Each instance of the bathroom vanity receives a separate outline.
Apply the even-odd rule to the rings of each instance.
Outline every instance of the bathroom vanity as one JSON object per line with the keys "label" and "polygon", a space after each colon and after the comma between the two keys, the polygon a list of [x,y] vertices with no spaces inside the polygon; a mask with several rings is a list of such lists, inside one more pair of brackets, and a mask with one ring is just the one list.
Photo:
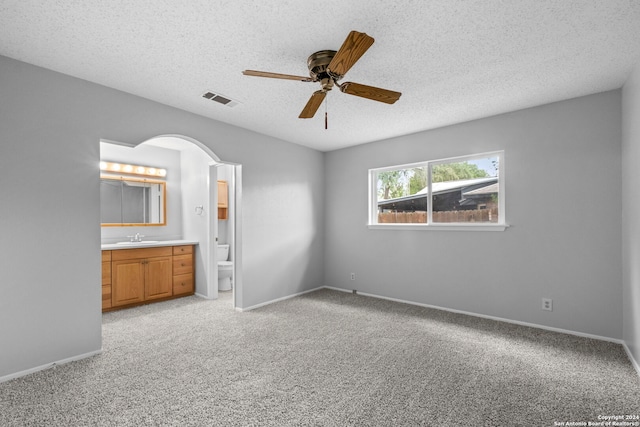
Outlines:
{"label": "bathroom vanity", "polygon": [[197,242],[181,240],[174,241],[138,242],[126,242],[102,245],[102,312],[190,295],[194,295],[194,253]]}

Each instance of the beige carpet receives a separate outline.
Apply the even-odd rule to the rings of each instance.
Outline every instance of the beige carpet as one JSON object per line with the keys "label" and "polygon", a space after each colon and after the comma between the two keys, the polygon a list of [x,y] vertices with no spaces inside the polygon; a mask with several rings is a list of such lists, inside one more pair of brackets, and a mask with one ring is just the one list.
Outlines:
{"label": "beige carpet", "polygon": [[597,422],[605,416],[640,415],[640,380],[619,345],[329,290],[322,290],[244,313],[233,311],[228,292],[215,302],[192,297],[103,314],[103,354],[0,384],[0,426],[366,426],[550,426],[563,422]]}

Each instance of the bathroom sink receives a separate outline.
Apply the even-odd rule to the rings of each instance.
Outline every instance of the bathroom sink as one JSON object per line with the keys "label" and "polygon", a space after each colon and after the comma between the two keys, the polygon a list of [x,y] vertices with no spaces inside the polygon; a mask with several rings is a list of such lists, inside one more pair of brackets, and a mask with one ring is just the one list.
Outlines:
{"label": "bathroom sink", "polygon": [[146,241],[133,242],[129,241],[118,242],[115,244],[122,245],[136,245],[145,244],[156,243],[159,241],[152,240],[148,240]]}

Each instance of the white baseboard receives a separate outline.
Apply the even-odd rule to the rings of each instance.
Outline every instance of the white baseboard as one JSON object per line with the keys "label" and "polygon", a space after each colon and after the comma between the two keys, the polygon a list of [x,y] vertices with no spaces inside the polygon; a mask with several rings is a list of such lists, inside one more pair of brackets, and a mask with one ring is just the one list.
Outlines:
{"label": "white baseboard", "polygon": [[639,377],[640,377],[640,364],[636,361],[626,343],[627,342],[623,342],[623,346],[631,363]]}
{"label": "white baseboard", "polygon": [[[625,345],[624,340],[602,336],[579,332],[537,324],[493,316],[480,314],[471,312],[405,300],[356,291],[357,295],[381,299],[412,305],[476,317],[529,327],[593,339]],[[266,305],[298,296],[307,293],[316,291],[322,289],[326,289],[348,293],[353,293],[353,290],[328,286],[324,286],[263,303],[244,309],[237,309],[240,311],[246,311]],[[634,365],[637,370],[637,364],[634,359]],[[630,353],[627,348],[628,355]]]}
{"label": "white baseboard", "polygon": [[101,349],[96,351],[86,353],[57,361],[22,371],[17,372],[1,377],[0,378],[0,383],[8,381],[17,378],[22,377],[27,375],[71,362],[83,359],[94,356],[103,352],[103,350]]}
{"label": "white baseboard", "polygon": [[476,317],[529,327],[577,336],[587,338],[610,342],[618,344],[623,344],[624,340],[602,336],[579,332],[532,323],[520,321],[504,318],[449,308],[427,304],[420,303],[404,300],[356,291],[358,295],[371,297],[381,299],[418,306],[460,314]]}
{"label": "white baseboard", "polygon": [[333,287],[327,286],[325,286],[324,289],[326,289],[338,291],[348,293],[353,293],[353,290],[346,289]]}
{"label": "white baseboard", "polygon": [[296,297],[308,293],[317,291],[324,288],[323,286],[308,290],[294,294],[283,297],[258,304],[250,307],[242,308],[236,307],[236,310],[240,312],[244,312],[248,311],[275,303]]}

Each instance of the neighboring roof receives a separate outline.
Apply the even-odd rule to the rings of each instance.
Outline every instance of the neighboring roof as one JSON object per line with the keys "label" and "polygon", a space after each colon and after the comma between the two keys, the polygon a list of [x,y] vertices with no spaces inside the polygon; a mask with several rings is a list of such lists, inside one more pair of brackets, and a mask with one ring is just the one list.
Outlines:
{"label": "neighboring roof", "polygon": [[[467,195],[485,188],[495,186],[496,190],[491,192],[497,192],[497,177],[489,177],[487,178],[479,178],[463,180],[451,181],[432,183],[432,191],[433,195],[437,195],[459,190],[466,187],[475,186],[483,184],[489,184],[478,189],[474,189],[463,194]],[[426,187],[413,195],[390,199],[382,200],[378,200],[378,205],[384,205],[397,202],[408,201],[423,198],[427,196],[428,189]]]}
{"label": "neighboring roof", "polygon": [[496,181],[496,183],[489,185],[463,193],[463,196],[470,196],[483,195],[495,193],[498,193],[499,189],[499,185]]}
{"label": "neighboring roof", "polygon": [[[433,194],[439,194],[466,187],[479,184],[493,182],[497,182],[498,177],[489,177],[485,178],[476,178],[472,179],[451,181],[441,182],[432,183],[432,190]],[[426,187],[415,194],[427,194],[428,189]]]}

